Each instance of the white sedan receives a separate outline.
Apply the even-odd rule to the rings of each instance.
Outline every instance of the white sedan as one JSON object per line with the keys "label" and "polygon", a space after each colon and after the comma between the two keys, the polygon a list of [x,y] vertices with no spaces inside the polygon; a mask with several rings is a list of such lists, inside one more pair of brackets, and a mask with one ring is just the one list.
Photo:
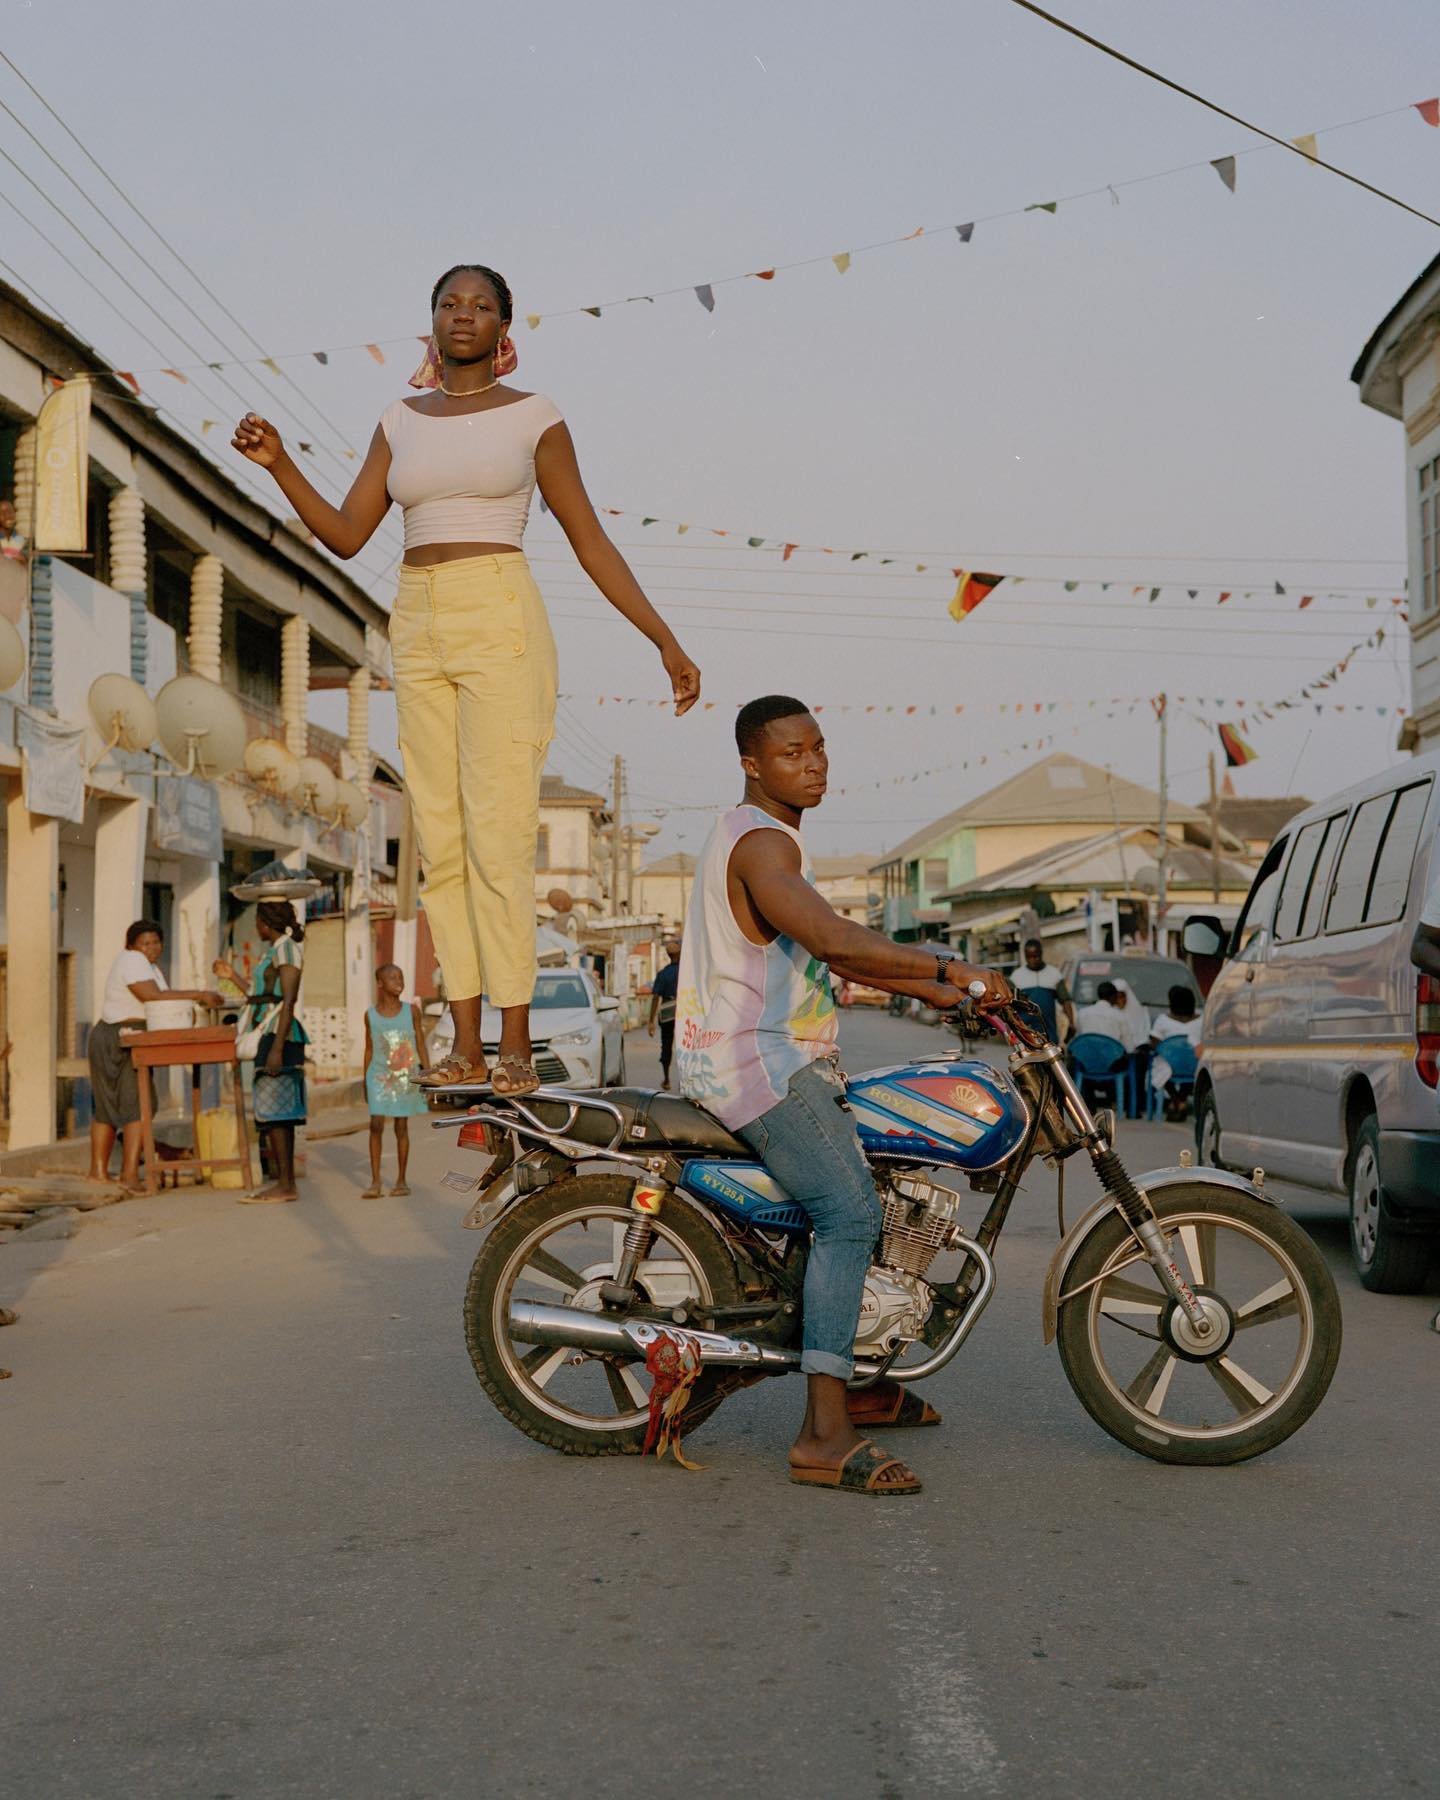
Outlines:
{"label": "white sedan", "polygon": [[[532,1001],[531,1028],[535,1068],[543,1086],[585,1089],[623,1084],[625,1077],[625,1053],[619,1000],[600,993],[591,976],[581,969],[543,969],[538,974]],[[482,1033],[487,1060],[493,1061],[498,1053],[501,1016],[485,999],[482,1009]],[[453,1024],[447,1008],[431,1033],[430,1050],[432,1062],[447,1054],[453,1042]]]}

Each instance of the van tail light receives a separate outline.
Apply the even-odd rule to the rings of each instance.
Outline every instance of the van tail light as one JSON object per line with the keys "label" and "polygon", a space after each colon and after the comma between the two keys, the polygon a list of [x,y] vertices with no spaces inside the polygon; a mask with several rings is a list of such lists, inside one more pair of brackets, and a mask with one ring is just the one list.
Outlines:
{"label": "van tail light", "polygon": [[1417,980],[1416,1003],[1416,1046],[1415,1067],[1423,1082],[1433,1090],[1440,1085],[1440,979],[1427,974],[1420,974]]}
{"label": "van tail light", "polygon": [[473,1120],[460,1127],[457,1141],[460,1146],[485,1152],[494,1155],[498,1148],[498,1135],[494,1127],[486,1121]]}

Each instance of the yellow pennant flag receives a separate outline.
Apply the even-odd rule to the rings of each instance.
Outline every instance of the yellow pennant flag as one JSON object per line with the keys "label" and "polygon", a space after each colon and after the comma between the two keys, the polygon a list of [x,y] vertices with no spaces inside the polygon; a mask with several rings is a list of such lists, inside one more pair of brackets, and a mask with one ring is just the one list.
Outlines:
{"label": "yellow pennant flag", "polygon": [[278,364],[273,358],[266,357],[261,359],[264,367],[278,377],[281,376],[282,372]]}
{"label": "yellow pennant flag", "polygon": [[681,523],[677,525],[677,535],[682,535],[688,532],[690,528],[689,523]]}
{"label": "yellow pennant flag", "polygon": [[838,272],[843,275],[849,269],[851,262],[851,255],[848,251],[834,255],[831,259]]}
{"label": "yellow pennant flag", "polygon": [[531,313],[526,315],[526,321],[527,325],[532,331],[537,329],[541,321],[541,315]]}
{"label": "yellow pennant flag", "polygon": [[33,548],[39,552],[84,551],[87,547],[86,522],[91,384],[87,377],[63,383],[42,405],[37,419],[36,466]]}
{"label": "yellow pennant flag", "polygon": [[374,343],[369,343],[364,346],[368,352],[376,362],[383,365],[385,361],[384,354],[378,345]]}
{"label": "yellow pennant flag", "polygon": [[1291,140],[1294,147],[1312,161],[1318,160],[1318,153],[1316,137],[1313,133],[1299,135]]}
{"label": "yellow pennant flag", "polygon": [[201,420],[201,426],[202,436],[207,435],[216,425],[217,421],[210,419]]}

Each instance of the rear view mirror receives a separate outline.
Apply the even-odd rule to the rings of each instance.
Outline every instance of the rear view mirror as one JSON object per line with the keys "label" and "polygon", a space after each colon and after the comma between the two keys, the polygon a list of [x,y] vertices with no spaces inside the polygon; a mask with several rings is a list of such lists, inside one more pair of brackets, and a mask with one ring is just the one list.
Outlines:
{"label": "rear view mirror", "polygon": [[620,1003],[618,998],[603,995],[598,997],[595,1004],[597,1012],[608,1012],[618,1010]]}
{"label": "rear view mirror", "polygon": [[1185,953],[1205,957],[1219,957],[1224,955],[1227,943],[1227,935],[1218,919],[1210,916],[1195,916],[1186,921],[1182,935],[1182,947]]}

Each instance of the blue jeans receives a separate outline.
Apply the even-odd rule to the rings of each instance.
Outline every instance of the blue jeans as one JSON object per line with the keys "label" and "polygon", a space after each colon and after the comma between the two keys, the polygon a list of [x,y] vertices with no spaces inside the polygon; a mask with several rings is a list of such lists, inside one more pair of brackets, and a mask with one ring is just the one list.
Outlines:
{"label": "blue jeans", "polygon": [[804,1278],[802,1372],[849,1379],[853,1373],[853,1345],[859,1319],[864,1280],[880,1232],[882,1209],[871,1174],[863,1156],[852,1116],[837,1103],[844,1098],[844,1081],[832,1061],[818,1059],[792,1077],[787,1098],[735,1133],[752,1148],[773,1177],[812,1220],[814,1238]]}

